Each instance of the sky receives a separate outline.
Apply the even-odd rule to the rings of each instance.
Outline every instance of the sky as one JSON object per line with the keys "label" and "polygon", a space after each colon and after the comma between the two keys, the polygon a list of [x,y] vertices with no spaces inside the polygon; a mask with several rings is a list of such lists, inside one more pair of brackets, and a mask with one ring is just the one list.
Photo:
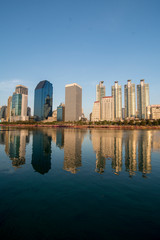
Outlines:
{"label": "sky", "polygon": [[33,115],[34,99],[34,90],[39,81],[44,80],[50,81],[53,85],[53,109],[56,109],[61,102],[65,102],[65,84],[76,83],[82,87],[82,103],[84,112],[87,117],[92,110],[94,101],[96,100],[96,85],[100,81],[104,81],[107,96],[111,96],[111,87],[117,80],[121,86],[124,94],[124,86],[130,78],[137,86],[142,78],[150,85],[150,104],[160,104],[160,13],[160,0],[26,0],[0,0],[0,105],[7,105],[7,100],[9,96],[13,94],[16,85],[21,84],[27,86],[29,90],[28,101],[28,105],[31,107]]}

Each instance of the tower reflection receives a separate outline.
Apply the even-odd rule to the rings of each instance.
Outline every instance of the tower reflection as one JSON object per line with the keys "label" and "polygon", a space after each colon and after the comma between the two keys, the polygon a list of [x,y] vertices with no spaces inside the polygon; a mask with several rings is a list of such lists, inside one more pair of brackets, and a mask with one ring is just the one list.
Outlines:
{"label": "tower reflection", "polygon": [[86,135],[87,130],[76,129],[64,129],[64,170],[68,171],[74,174],[77,173],[79,166],[80,168],[82,164],[81,161],[81,147],[84,137],[85,133]]}
{"label": "tower reflection", "polygon": [[35,131],[33,135],[33,140],[32,157],[32,165],[36,172],[39,172],[40,174],[44,174],[48,172],[51,168],[51,143],[52,137],[47,135],[46,131]]}
{"label": "tower reflection", "polygon": [[146,174],[151,172],[151,154],[152,136],[152,132],[150,131],[144,131],[144,132],[140,134],[138,141],[138,165],[139,171],[143,173],[143,176],[147,175]]}
{"label": "tower reflection", "polygon": [[6,131],[5,134],[5,151],[6,153],[12,161],[12,165],[15,167],[19,167],[24,164],[25,164],[26,146],[27,143],[29,143],[29,131],[26,129],[20,129],[22,130],[18,130]]}
{"label": "tower reflection", "polygon": [[93,129],[92,131],[91,129],[91,137],[94,151],[96,152],[96,171],[101,174],[102,173],[104,172],[106,163],[106,159],[111,160],[112,160],[112,170],[113,168],[115,174],[118,174],[122,169],[122,135],[123,135],[122,131],[115,131],[117,130],[111,131],[105,131],[97,129]]}
{"label": "tower reflection", "polygon": [[124,141],[125,147],[125,163],[126,171],[128,171],[130,176],[135,175],[135,173],[137,170],[137,144],[138,136],[138,132],[133,130],[134,131],[130,131],[129,134],[127,134],[124,140],[126,141]]}

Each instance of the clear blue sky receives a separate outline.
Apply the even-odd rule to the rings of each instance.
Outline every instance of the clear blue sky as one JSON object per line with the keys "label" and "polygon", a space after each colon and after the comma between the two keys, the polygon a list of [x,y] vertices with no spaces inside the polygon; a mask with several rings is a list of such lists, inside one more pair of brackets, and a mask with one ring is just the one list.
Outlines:
{"label": "clear blue sky", "polygon": [[111,95],[111,86],[116,80],[123,86],[130,78],[136,85],[143,77],[150,86],[150,100],[151,104],[160,104],[160,0],[44,0],[0,0],[0,105],[7,104],[7,97],[12,94],[17,84],[23,84],[29,88],[29,106],[31,106],[33,114],[34,90],[39,81],[46,79],[53,83],[54,91],[53,103],[55,108],[65,100],[65,85],[71,83],[75,82],[82,86],[83,92],[83,106],[84,112],[87,116],[92,111],[93,103],[95,99],[95,91],[96,85],[99,81],[103,80],[106,87],[106,95]]}

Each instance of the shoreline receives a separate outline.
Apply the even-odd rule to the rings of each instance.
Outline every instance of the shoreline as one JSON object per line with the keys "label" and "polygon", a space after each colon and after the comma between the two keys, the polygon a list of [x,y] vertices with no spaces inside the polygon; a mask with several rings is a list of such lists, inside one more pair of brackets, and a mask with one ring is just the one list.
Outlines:
{"label": "shoreline", "polygon": [[0,127],[5,127],[22,128],[56,128],[65,128],[82,129],[109,129],[126,130],[149,130],[160,129],[160,126],[137,126],[129,125],[131,126],[125,125],[121,126],[117,125],[83,125],[65,124],[60,125],[46,124],[0,124]]}

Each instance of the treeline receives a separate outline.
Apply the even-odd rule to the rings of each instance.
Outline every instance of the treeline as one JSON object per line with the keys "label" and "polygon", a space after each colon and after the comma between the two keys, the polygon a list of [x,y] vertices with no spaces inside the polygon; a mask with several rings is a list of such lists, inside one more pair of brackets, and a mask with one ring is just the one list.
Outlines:
{"label": "treeline", "polygon": [[1,122],[0,124],[7,125],[36,125],[34,126],[43,125],[57,125],[61,126],[70,125],[110,125],[127,126],[159,126],[160,124],[160,119],[156,120],[150,120],[146,119],[148,120],[133,120],[115,121],[101,121],[95,122],[87,121],[67,122],[62,122],[56,121],[52,122],[30,121],[26,121],[8,122]]}

